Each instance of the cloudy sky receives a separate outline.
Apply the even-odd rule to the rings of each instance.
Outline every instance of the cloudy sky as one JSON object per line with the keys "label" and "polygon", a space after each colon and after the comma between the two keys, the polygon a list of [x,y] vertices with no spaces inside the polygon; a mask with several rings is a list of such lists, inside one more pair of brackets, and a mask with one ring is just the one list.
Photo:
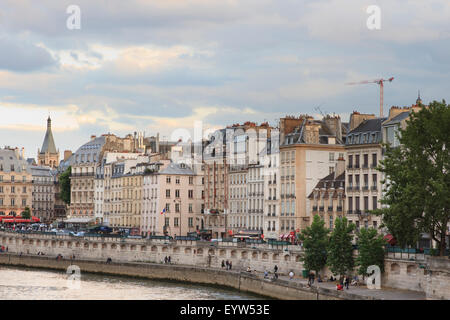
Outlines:
{"label": "cloudy sky", "polygon": [[[277,118],[284,115],[317,114],[317,105],[324,112],[341,114],[344,119],[354,110],[379,114],[379,89],[376,84],[350,85],[345,83],[395,76],[394,82],[385,85],[385,110],[392,105],[405,106],[414,103],[420,88],[423,101],[450,99],[450,0],[317,0],[313,1],[291,0],[0,0],[0,145],[25,147],[27,157],[34,157],[43,140],[48,114],[52,116],[55,141],[61,152],[65,149],[75,150],[93,134],[112,133],[120,135],[136,131],[145,131],[146,135],[160,134],[168,138],[176,128],[192,128],[195,120],[202,120],[206,129],[249,120],[260,122],[266,120],[275,126]],[[381,7],[381,30],[369,30],[366,25],[369,15],[366,10],[370,4]],[[66,23],[70,15],[66,11],[68,6],[75,4],[81,9],[81,29],[68,30]]]}

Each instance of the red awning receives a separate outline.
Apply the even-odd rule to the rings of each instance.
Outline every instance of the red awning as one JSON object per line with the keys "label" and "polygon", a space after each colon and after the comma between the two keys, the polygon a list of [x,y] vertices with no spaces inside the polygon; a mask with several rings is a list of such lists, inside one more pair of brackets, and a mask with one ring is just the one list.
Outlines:
{"label": "red awning", "polygon": [[388,234],[384,236],[383,239],[384,239],[391,245],[395,245],[397,241],[396,240],[394,236],[390,234]]}

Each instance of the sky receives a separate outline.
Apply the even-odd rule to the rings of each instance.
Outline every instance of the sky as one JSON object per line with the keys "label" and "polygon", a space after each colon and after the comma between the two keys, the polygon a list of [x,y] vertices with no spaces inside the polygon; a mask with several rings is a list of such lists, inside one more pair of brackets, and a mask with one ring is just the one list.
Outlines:
{"label": "sky", "polygon": [[[394,82],[384,84],[384,109],[394,106],[408,106],[414,103],[419,89],[423,102],[450,100],[450,0],[314,0],[92,0],[0,0],[0,146],[24,147],[26,157],[36,157],[37,149],[41,148],[46,128],[46,119],[50,114],[56,146],[62,154],[65,149],[75,151],[92,136],[110,132],[121,136],[137,131],[170,139],[175,131],[184,128],[191,131],[195,121],[202,121],[204,130],[247,121],[268,122],[274,126],[283,115],[336,113],[345,121],[354,110],[364,113],[379,114],[379,88],[377,84],[347,85],[351,82],[394,77]],[[371,4],[380,7],[380,29],[370,30],[366,22],[371,15],[366,10]],[[71,4],[80,8],[80,29],[68,29],[67,20],[72,21],[72,11],[66,12]]]}

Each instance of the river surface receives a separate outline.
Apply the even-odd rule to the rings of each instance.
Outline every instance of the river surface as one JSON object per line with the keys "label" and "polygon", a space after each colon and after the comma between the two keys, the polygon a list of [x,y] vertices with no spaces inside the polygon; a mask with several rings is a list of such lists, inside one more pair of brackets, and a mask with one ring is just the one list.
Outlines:
{"label": "river surface", "polygon": [[63,272],[24,268],[6,267],[0,266],[0,300],[20,300],[24,299],[31,300],[122,300],[238,300],[242,299],[249,300],[260,299],[263,297],[218,287],[212,287],[181,283],[114,276],[107,276],[91,274],[81,274],[79,282],[68,280],[68,275]]}

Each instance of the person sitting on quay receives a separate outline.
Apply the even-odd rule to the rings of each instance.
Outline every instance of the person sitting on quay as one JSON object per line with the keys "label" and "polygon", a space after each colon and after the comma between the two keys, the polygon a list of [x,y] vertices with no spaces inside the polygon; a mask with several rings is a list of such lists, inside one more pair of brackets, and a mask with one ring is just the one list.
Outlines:
{"label": "person sitting on quay", "polygon": [[109,264],[113,261],[112,260],[109,256],[106,261],[107,264]]}
{"label": "person sitting on quay", "polygon": [[292,270],[291,270],[289,274],[290,281],[291,280],[292,280],[294,276],[294,274]]}

